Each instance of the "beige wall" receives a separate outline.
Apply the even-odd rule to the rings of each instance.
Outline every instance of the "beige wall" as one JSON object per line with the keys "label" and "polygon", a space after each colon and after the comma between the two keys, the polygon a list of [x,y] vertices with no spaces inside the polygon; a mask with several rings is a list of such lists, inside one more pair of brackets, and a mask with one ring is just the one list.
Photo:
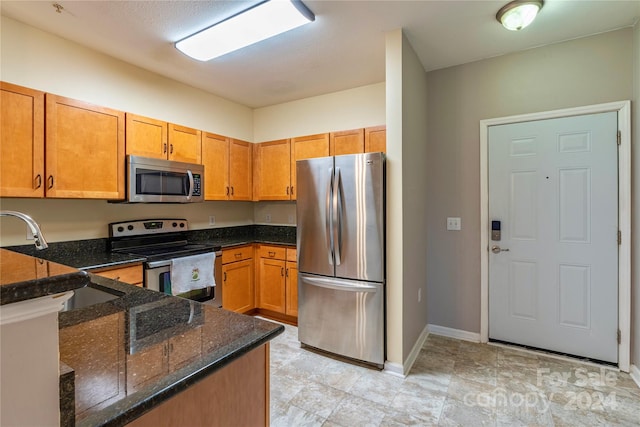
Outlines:
{"label": "beige wall", "polygon": [[632,345],[632,354],[631,363],[637,367],[640,371],[640,107],[640,22],[637,22],[634,28],[633,45],[633,56],[634,60],[633,69],[634,83],[632,109],[632,132],[633,136],[632,143],[632,173],[633,179],[632,188],[633,194],[632,213],[633,217],[632,222],[632,233],[634,237],[632,247]]}
{"label": "beige wall", "polygon": [[[480,223],[479,174],[479,120],[484,119],[629,99],[632,95],[632,29],[624,29],[590,37],[547,46],[428,73],[428,140],[426,192],[429,200],[428,223],[428,293],[429,323],[470,332],[480,333],[480,228],[488,225]],[[448,216],[462,217],[462,230],[458,232],[446,231],[446,220]],[[639,196],[640,186],[636,185],[633,190],[636,201]],[[637,151],[635,168],[639,167]]]}

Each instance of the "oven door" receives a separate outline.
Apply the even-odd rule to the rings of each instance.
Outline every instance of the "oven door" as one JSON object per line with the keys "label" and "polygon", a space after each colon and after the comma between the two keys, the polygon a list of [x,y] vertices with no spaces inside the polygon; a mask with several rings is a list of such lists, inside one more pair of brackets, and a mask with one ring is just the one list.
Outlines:
{"label": "oven door", "polygon": [[[148,262],[144,264],[144,286],[148,289],[164,293],[171,295],[171,260],[161,260],[163,261]],[[214,274],[216,286],[193,291],[177,295],[177,296],[202,302],[207,301],[207,303],[218,307],[222,307],[222,284],[221,280],[222,272],[222,252],[218,251],[216,254],[214,269]]]}

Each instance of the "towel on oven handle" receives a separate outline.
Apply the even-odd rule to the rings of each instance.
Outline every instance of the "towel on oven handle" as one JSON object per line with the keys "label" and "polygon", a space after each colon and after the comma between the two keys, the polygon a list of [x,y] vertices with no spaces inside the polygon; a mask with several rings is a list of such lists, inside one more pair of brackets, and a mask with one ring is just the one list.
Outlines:
{"label": "towel on oven handle", "polygon": [[211,252],[203,254],[176,258],[171,261],[171,294],[176,295],[203,288],[216,286],[214,275],[215,253]]}

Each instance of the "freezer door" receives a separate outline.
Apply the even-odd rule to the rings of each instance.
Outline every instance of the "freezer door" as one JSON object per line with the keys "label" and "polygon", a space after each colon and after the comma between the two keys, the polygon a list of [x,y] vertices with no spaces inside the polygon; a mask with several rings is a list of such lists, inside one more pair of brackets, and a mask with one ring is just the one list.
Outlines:
{"label": "freezer door", "polygon": [[299,341],[307,345],[336,354],[378,365],[382,365],[384,361],[384,287],[382,283],[363,282],[315,276],[300,273],[298,279],[299,302],[298,335]]}
{"label": "freezer door", "polygon": [[367,153],[367,154],[335,156],[334,189],[337,198],[333,213],[334,231],[334,245],[336,272],[335,277],[380,282],[384,282],[385,250],[385,232],[384,228],[385,202],[384,155],[380,153]]}
{"label": "freezer door", "polygon": [[325,157],[297,161],[296,177],[297,199],[296,205],[297,215],[297,238],[298,268],[300,272],[309,272],[322,275],[334,276],[334,269],[331,224],[329,213],[331,212],[331,190],[333,171],[333,157]]}

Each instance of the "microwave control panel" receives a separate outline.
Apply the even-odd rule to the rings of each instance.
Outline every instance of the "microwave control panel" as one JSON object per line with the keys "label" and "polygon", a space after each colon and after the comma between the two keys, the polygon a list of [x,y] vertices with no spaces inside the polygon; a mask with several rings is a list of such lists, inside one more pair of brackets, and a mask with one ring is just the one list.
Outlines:
{"label": "microwave control panel", "polygon": [[193,174],[194,187],[193,190],[192,195],[195,196],[201,196],[201,187],[202,189],[201,180],[201,175],[199,174]]}

